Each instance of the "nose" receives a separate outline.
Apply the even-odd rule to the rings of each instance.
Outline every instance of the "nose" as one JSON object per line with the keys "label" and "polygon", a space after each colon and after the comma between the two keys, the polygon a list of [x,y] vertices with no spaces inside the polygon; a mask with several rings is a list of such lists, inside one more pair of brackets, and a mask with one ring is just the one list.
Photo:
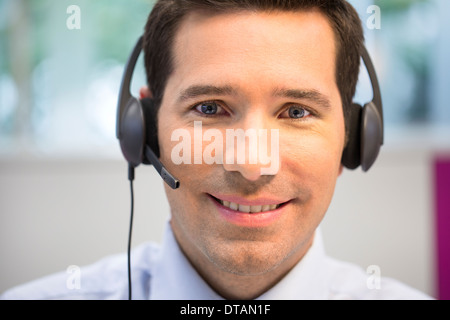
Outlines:
{"label": "nose", "polygon": [[223,163],[225,164],[223,166],[226,171],[236,171],[240,173],[246,180],[251,181],[256,181],[262,176],[261,172],[261,168],[257,165],[249,164]]}
{"label": "nose", "polygon": [[[246,179],[250,181],[257,181],[262,175],[275,175],[278,170],[279,165],[278,152],[278,131],[271,130],[264,120],[263,116],[252,115],[249,119],[242,121],[234,128],[226,130],[225,151],[223,166],[226,171],[237,171]],[[274,168],[277,170],[269,170]]]}

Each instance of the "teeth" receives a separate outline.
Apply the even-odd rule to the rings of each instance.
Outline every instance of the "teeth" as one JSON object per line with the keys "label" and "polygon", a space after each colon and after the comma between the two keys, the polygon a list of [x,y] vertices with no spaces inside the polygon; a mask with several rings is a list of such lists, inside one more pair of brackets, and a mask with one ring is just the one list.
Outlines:
{"label": "teeth", "polygon": [[264,206],[250,206],[250,212],[255,213],[260,212],[262,211],[262,207]]}
{"label": "teeth", "polygon": [[244,205],[232,202],[219,200],[219,201],[222,205],[231,209],[237,211],[248,213],[256,213],[268,211],[277,209],[280,205],[276,204],[270,205],[262,205],[252,206]]}
{"label": "teeth", "polygon": [[243,212],[250,213],[250,206],[243,205],[239,205],[238,210],[238,211]]}

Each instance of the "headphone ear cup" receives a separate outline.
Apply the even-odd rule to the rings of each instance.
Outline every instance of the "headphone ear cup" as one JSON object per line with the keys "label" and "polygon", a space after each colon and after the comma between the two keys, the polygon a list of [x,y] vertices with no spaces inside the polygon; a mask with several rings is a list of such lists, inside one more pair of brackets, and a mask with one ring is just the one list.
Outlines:
{"label": "headphone ear cup", "polygon": [[[146,131],[146,143],[152,150],[159,159],[160,153],[158,140],[157,125],[157,111],[154,100],[150,98],[145,98],[141,100],[142,109],[144,116],[145,124],[146,128],[145,133]],[[145,164],[149,164],[149,161],[144,160]]]}
{"label": "headphone ear cup", "polygon": [[350,112],[348,113],[347,126],[347,142],[343,152],[341,163],[347,168],[352,170],[357,168],[361,163],[361,125],[362,107],[358,104],[353,103],[350,107]]}
{"label": "headphone ear cup", "polygon": [[142,163],[145,143],[145,127],[144,116],[140,101],[132,96],[128,101],[124,109],[120,122],[120,131],[121,133],[120,144],[123,155],[130,165],[135,167]]}
{"label": "headphone ear cup", "polygon": [[364,107],[362,111],[361,134],[361,164],[363,171],[368,171],[375,161],[379,153],[381,145],[383,144],[383,129],[381,115],[380,115],[376,106],[373,102],[368,102]]}

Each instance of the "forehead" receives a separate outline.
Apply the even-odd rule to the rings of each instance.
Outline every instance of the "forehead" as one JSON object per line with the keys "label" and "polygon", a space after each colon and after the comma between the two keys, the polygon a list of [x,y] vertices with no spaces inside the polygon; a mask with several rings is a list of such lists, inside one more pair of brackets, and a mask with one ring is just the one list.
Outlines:
{"label": "forehead", "polygon": [[222,82],[244,84],[249,81],[259,83],[264,82],[283,86],[288,82],[304,87],[313,87],[317,89],[335,84],[335,65],[336,49],[333,30],[327,18],[317,10],[291,12],[279,11],[270,12],[240,11],[217,14],[203,11],[192,12],[186,16],[180,25],[176,34],[173,49],[174,72],[168,80],[176,83],[176,87],[185,86],[190,82]]}

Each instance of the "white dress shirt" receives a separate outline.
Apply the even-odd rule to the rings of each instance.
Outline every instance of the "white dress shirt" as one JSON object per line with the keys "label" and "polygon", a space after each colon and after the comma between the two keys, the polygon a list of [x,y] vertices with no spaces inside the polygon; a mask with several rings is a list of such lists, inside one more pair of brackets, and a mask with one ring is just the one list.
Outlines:
{"label": "white dress shirt", "polygon": [[[356,265],[335,260],[325,254],[320,232],[316,232],[313,244],[301,261],[277,284],[258,298],[263,300],[342,299],[431,299],[428,296],[393,279],[383,278],[374,286],[370,282],[372,276]],[[168,224],[161,246],[153,243],[145,243],[133,249],[131,258],[133,299],[186,300],[208,300],[223,299],[198,274],[181,251]],[[9,290],[2,295],[1,299],[128,299],[127,257],[125,253],[103,259],[98,262],[80,269],[76,286],[72,285],[74,275],[63,272],[45,277]]]}

